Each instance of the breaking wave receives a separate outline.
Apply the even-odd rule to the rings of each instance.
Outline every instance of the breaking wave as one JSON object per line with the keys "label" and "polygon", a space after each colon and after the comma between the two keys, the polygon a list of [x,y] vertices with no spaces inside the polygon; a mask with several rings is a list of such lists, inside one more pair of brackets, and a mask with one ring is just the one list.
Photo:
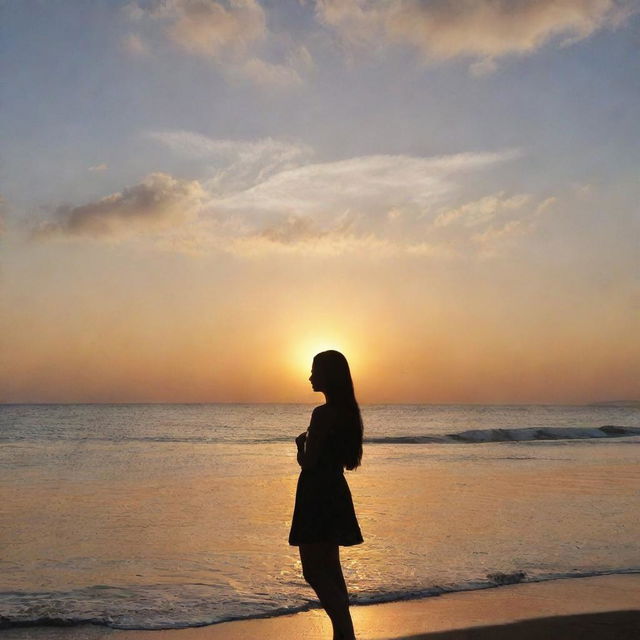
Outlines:
{"label": "breaking wave", "polygon": [[521,442],[547,440],[569,440],[626,437],[631,436],[640,436],[640,427],[627,427],[607,425],[602,427],[592,428],[558,427],[532,428],[511,428],[481,429],[441,435],[391,436],[364,438],[367,443],[389,444],[470,443],[501,442]]}
{"label": "breaking wave", "polygon": [[[319,606],[315,600],[275,607],[273,602],[268,603],[252,600],[219,603],[206,597],[205,585],[191,584],[175,584],[122,587],[99,585],[62,592],[0,592],[0,629],[41,626],[76,626],[84,624],[100,625],[118,629],[159,630],[197,627],[235,620],[274,617],[309,610]],[[521,570],[505,573],[491,573],[465,582],[429,585],[421,588],[363,592],[351,597],[352,605],[364,605],[439,596],[443,594],[492,588],[515,584],[619,574],[640,574],[640,567],[609,570],[540,574],[532,576]]]}

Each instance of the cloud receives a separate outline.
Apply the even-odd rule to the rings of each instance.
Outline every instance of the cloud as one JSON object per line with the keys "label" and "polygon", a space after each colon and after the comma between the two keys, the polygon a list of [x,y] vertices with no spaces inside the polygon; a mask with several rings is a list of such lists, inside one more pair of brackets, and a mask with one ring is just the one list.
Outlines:
{"label": "cloud", "polygon": [[241,253],[262,253],[273,251],[334,254],[342,252],[375,251],[376,255],[409,254],[436,258],[453,258],[464,255],[490,257],[510,248],[521,238],[534,232],[543,215],[554,203],[553,199],[538,201],[529,194],[508,194],[502,191],[452,207],[449,203],[461,197],[465,174],[486,170],[516,157],[516,151],[499,153],[469,153],[427,158],[408,156],[365,156],[332,162],[309,164],[277,173],[250,188],[222,197],[214,197],[205,208],[210,207],[219,221],[232,221],[236,232],[228,245]]}
{"label": "cloud", "polygon": [[277,254],[283,254],[307,256],[335,256],[347,254],[364,254],[378,258],[404,252],[406,248],[372,234],[361,235],[353,233],[341,233],[337,231],[309,232],[303,236],[297,236],[294,241],[285,241],[281,238],[277,238],[265,233],[251,234],[237,238],[229,248],[235,254],[245,257],[256,257]]}
{"label": "cloud", "polygon": [[293,143],[275,139],[270,137],[249,141],[221,139],[213,139],[201,134],[183,130],[170,130],[166,131],[149,131],[145,135],[160,142],[175,152],[188,156],[205,158],[209,156],[237,156],[246,160],[273,154],[293,157],[309,151],[309,147],[300,143]]}
{"label": "cloud", "polygon": [[249,50],[253,43],[264,38],[267,34],[265,13],[260,4],[254,0],[232,0],[226,3],[203,0],[168,0],[152,4],[148,12],[151,17],[167,21],[167,35],[179,46],[188,52],[205,56],[218,57],[227,55],[234,56],[241,56]]}
{"label": "cloud", "polygon": [[205,163],[205,170],[209,176],[204,184],[209,191],[217,193],[237,192],[259,183],[275,173],[298,166],[312,156],[313,151],[309,146],[297,141],[280,140],[269,137],[250,141],[215,139],[193,132],[177,130],[169,131],[154,131],[144,134],[149,138],[160,143],[179,155]]}
{"label": "cloud", "polygon": [[[546,215],[557,202],[555,197],[546,198],[533,207],[525,207],[531,201],[531,197],[525,194],[509,198],[504,198],[504,192],[475,204],[480,204],[480,209],[487,200],[495,202],[493,208],[493,215],[487,218],[483,227],[477,230],[469,237],[469,241],[475,246],[478,256],[483,258],[492,257],[503,252],[520,238],[532,234]],[[473,202],[467,210],[473,210]]]}
{"label": "cloud", "polygon": [[245,61],[241,68],[243,74],[255,84],[276,88],[289,86],[302,83],[302,79],[298,71],[294,66],[269,62],[257,57],[253,57]]}
{"label": "cloud", "polygon": [[136,3],[129,4],[127,12],[130,19],[161,24],[165,36],[183,52],[212,60],[228,75],[247,79],[258,85],[279,88],[302,83],[301,74],[310,69],[310,54],[305,47],[291,43],[289,37],[279,37],[268,28],[265,10],[257,0],[150,0],[144,4]]}
{"label": "cloud", "polygon": [[248,188],[221,195],[214,195],[202,209],[217,221],[216,234],[228,235],[228,249],[244,253],[264,253],[270,251],[331,254],[347,251],[376,251],[378,255],[408,251],[424,255],[453,255],[451,248],[443,245],[433,232],[432,220],[444,209],[451,198],[459,196],[461,178],[466,173],[479,171],[514,158],[518,152],[507,151],[499,153],[466,153],[426,158],[401,155],[365,156],[323,163],[309,163],[276,172]]}
{"label": "cloud", "polygon": [[527,194],[508,194],[504,191],[470,200],[464,200],[464,176],[490,169],[518,157],[518,151],[463,153],[431,157],[400,155],[370,155],[326,162],[311,162],[312,151],[304,145],[269,138],[252,141],[217,140],[185,131],[150,132],[146,134],[177,152],[207,163],[212,174],[200,180],[184,180],[162,173],[151,174],[141,183],[91,203],[57,208],[51,220],[37,226],[36,236],[111,238],[147,241],[164,250],[193,253],[219,251],[248,256],[275,253],[328,254],[363,252],[380,256],[402,253],[429,257],[450,258],[465,254],[492,255],[518,238],[533,231],[544,207]]}
{"label": "cloud", "polygon": [[363,239],[357,234],[352,232],[352,219],[347,215],[338,217],[323,227],[311,216],[288,215],[267,224],[260,229],[244,236],[238,244],[240,250],[257,252],[271,248],[276,245],[286,250],[308,250],[311,245],[321,246],[325,248],[330,248],[332,252],[339,253],[343,251],[345,243],[352,242]]}
{"label": "cloud", "polygon": [[97,165],[88,167],[89,172],[102,172],[107,170],[108,169],[108,165],[106,163],[102,163]]}
{"label": "cloud", "polygon": [[[471,74],[480,76],[495,72],[499,60],[509,56],[530,54],[547,45],[565,46],[587,38],[600,30],[619,26],[640,9],[636,0],[317,0],[313,6],[317,22],[339,37],[347,54],[383,52],[390,46],[408,46],[417,51],[425,61],[468,59]],[[212,61],[230,79],[248,81],[259,87],[277,89],[299,86],[314,66],[310,52],[293,30],[274,30],[269,20],[268,5],[255,0],[137,0],[126,6],[126,16],[139,27],[122,41],[125,50],[134,55],[149,54],[149,42],[158,41],[155,32],[183,53]],[[307,42],[317,36],[317,32],[305,32]]]}
{"label": "cloud", "polygon": [[402,155],[378,155],[358,157],[331,162],[308,164],[281,171],[266,178],[251,188],[217,199],[217,208],[235,212],[250,210],[255,214],[284,213],[288,215],[310,215],[321,216],[350,211],[366,214],[370,223],[379,216],[386,217],[388,210],[400,208],[421,212],[436,204],[454,189],[453,174],[478,170],[514,157],[516,152],[508,151],[500,153],[465,153],[439,157],[425,158]]}
{"label": "cloud", "polygon": [[122,48],[128,53],[134,56],[147,56],[150,52],[149,47],[138,34],[128,34],[122,41]]}
{"label": "cloud", "polygon": [[97,201],[75,207],[65,206],[58,207],[54,215],[54,220],[42,223],[34,230],[38,237],[57,235],[102,237],[117,236],[125,236],[152,230],[164,229],[187,221],[193,214],[204,193],[198,181],[180,180],[163,173],[155,173],[150,175],[141,183],[105,197]]}
{"label": "cloud", "polygon": [[519,0],[469,0],[422,2],[415,0],[403,0],[395,4],[388,16],[388,27],[393,36],[419,47],[429,57],[447,58],[463,55],[494,58],[511,53],[524,53],[534,51],[557,35],[579,41],[603,27],[615,23],[623,6],[613,0]]}
{"label": "cloud", "polygon": [[497,70],[497,64],[493,58],[486,57],[471,64],[470,63],[469,70],[473,76],[474,75],[478,77],[490,74]]}
{"label": "cloud", "polygon": [[584,39],[603,28],[618,26],[640,9],[633,0],[455,0],[385,0],[381,2],[370,0],[317,0],[316,11],[319,20],[336,31],[349,46],[377,44],[381,38],[387,43],[407,44],[414,47],[428,60],[442,60],[460,57],[472,58],[471,71],[478,76],[495,70],[495,59],[514,54],[528,54],[555,40],[564,45]]}
{"label": "cloud", "polygon": [[316,18],[323,24],[335,30],[347,45],[358,48],[375,46],[385,34],[384,30],[385,16],[389,9],[389,2],[377,2],[366,0],[316,0]]}
{"label": "cloud", "polygon": [[471,202],[439,214],[434,223],[434,227],[449,227],[453,226],[472,227],[478,227],[492,222],[502,214],[508,213],[522,208],[529,200],[529,195],[521,194],[506,198],[504,192],[500,193],[484,197],[479,200]]}

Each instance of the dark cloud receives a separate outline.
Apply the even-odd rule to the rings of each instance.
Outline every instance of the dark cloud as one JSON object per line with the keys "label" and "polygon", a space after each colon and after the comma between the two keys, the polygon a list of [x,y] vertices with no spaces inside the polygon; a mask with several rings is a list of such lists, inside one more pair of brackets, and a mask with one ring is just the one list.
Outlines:
{"label": "dark cloud", "polygon": [[105,197],[97,201],[75,207],[63,206],[57,209],[53,220],[42,223],[36,230],[38,236],[59,234],[68,235],[101,236],[126,235],[170,227],[182,224],[192,216],[204,193],[198,181],[181,180],[163,173],[155,173],[150,175],[141,183]]}

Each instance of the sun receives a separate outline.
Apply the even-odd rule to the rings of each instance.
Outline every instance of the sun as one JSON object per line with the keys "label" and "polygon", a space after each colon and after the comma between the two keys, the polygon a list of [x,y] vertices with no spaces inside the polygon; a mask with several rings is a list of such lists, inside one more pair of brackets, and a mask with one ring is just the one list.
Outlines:
{"label": "sun", "polygon": [[353,344],[352,346],[346,340],[338,338],[328,337],[321,339],[311,339],[307,341],[303,340],[296,344],[293,354],[292,363],[296,370],[309,371],[310,373],[313,357],[318,353],[328,350],[336,350],[342,352],[350,363],[354,354]]}

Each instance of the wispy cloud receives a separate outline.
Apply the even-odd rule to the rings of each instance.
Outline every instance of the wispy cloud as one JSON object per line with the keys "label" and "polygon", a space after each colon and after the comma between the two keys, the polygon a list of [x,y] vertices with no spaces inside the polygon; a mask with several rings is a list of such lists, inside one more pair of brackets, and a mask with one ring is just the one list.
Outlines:
{"label": "wispy cloud", "polygon": [[503,213],[508,213],[522,208],[530,198],[526,194],[522,194],[506,198],[503,191],[483,198],[479,200],[467,203],[457,208],[451,209],[438,215],[434,222],[434,227],[451,227],[455,226],[476,227],[490,223]]}
{"label": "wispy cloud", "polygon": [[428,2],[415,0],[316,0],[316,13],[320,22],[337,32],[348,48],[379,47],[383,44],[404,44],[414,47],[427,60],[442,60],[460,57],[471,58],[471,72],[478,74],[492,72],[496,67],[496,59],[515,54],[528,54],[552,42],[558,42],[561,46],[587,38],[600,29],[619,25],[640,8],[635,0],[432,0]]}
{"label": "wispy cloud", "polygon": [[[286,87],[302,83],[302,76],[301,71],[305,71],[312,67],[310,56],[306,48],[302,47],[298,49],[299,55],[292,53],[288,58],[288,62],[284,64],[271,62],[258,57],[251,57],[244,61],[240,68],[241,72],[256,85],[260,85],[270,88]],[[306,56],[302,53],[306,51]]]}
{"label": "wispy cloud", "polygon": [[420,213],[437,204],[454,189],[453,176],[459,173],[477,170],[514,157],[515,151],[500,153],[467,153],[428,158],[399,155],[383,155],[365,156],[330,162],[307,164],[275,173],[248,189],[231,194],[217,200],[217,207],[233,212],[246,211],[264,214],[274,213],[301,215],[313,215],[320,218],[347,211],[366,215],[369,222],[386,215],[389,210],[400,208]]}
{"label": "wispy cloud", "polygon": [[131,33],[122,39],[122,49],[133,56],[147,56],[150,52],[148,44],[143,40],[139,34]]}
{"label": "wispy cloud", "polygon": [[462,251],[486,258],[497,255],[508,249],[521,238],[534,232],[557,202],[555,196],[536,201],[530,194],[518,194],[511,196],[502,191],[464,204],[458,207],[441,212],[432,223],[432,237],[442,244],[456,247],[458,251]]}
{"label": "wispy cloud", "polygon": [[275,173],[298,166],[308,161],[314,153],[311,147],[298,141],[279,140],[270,137],[247,141],[239,140],[215,139],[193,132],[179,130],[146,132],[147,137],[160,143],[174,152],[187,158],[201,161],[208,176],[204,184],[210,192],[219,194],[240,191],[263,181]]}
{"label": "wispy cloud", "polygon": [[109,166],[105,163],[100,163],[100,164],[87,167],[90,172],[103,172],[107,170]]}
{"label": "wispy cloud", "polygon": [[169,131],[156,131],[146,132],[147,136],[162,143],[173,151],[187,156],[204,158],[218,156],[225,157],[236,156],[244,161],[251,162],[264,159],[268,156],[274,156],[291,160],[310,153],[312,149],[302,143],[279,140],[270,137],[247,141],[243,140],[213,139],[201,134],[182,130],[171,130]]}

